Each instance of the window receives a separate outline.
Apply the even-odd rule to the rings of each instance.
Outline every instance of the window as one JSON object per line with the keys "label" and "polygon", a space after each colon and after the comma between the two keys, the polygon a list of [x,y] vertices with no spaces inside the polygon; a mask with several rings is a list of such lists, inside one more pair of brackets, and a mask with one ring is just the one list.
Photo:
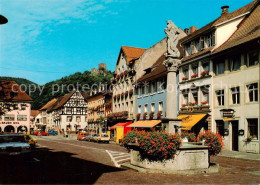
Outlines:
{"label": "window", "polygon": [[241,56],[240,55],[236,55],[232,57],[229,61],[229,65],[230,71],[235,71],[240,69],[241,63]]}
{"label": "window", "polygon": [[188,56],[192,54],[191,44],[189,44],[191,43],[187,44],[186,49],[187,54]]}
{"label": "window", "polygon": [[155,112],[155,103],[152,103],[151,106],[151,112]]}
{"label": "window", "polygon": [[212,45],[212,35],[210,34],[206,36],[206,43],[207,47],[211,47]]}
{"label": "window", "polygon": [[4,121],[14,121],[15,120],[15,116],[13,115],[5,115],[4,119],[6,120]]}
{"label": "window", "polygon": [[81,122],[81,116],[76,116],[76,122]]}
{"label": "window", "polygon": [[152,91],[153,93],[157,92],[157,82],[155,80],[152,84]]}
{"label": "window", "polygon": [[252,136],[254,138],[258,139],[258,119],[256,118],[254,119],[247,119],[248,125],[248,136]]}
{"label": "window", "polygon": [[189,77],[188,68],[184,68],[183,71],[183,76],[188,78]]}
{"label": "window", "polygon": [[146,114],[148,111],[148,104],[145,104],[144,111]]}
{"label": "window", "polygon": [[218,75],[223,74],[225,69],[225,63],[226,62],[222,61],[215,64],[215,74]]}
{"label": "window", "polygon": [[188,105],[188,93],[184,93],[186,94],[183,94],[183,104]]}
{"label": "window", "polygon": [[259,62],[259,57],[258,59],[259,55],[258,57],[259,53],[258,55],[258,50],[254,50],[254,51],[249,52],[247,56],[248,57],[247,60],[248,61],[247,64],[248,66],[252,66],[258,64]]}
{"label": "window", "polygon": [[194,64],[196,65],[192,65],[192,70],[193,74],[198,74],[198,64]]}
{"label": "window", "polygon": [[67,122],[71,122],[72,120],[72,116],[67,116]]}
{"label": "window", "polygon": [[17,121],[27,121],[27,115],[17,115]]}
{"label": "window", "polygon": [[222,136],[224,136],[224,121],[222,120],[216,120],[216,125],[217,133],[221,135]]}
{"label": "window", "polygon": [[231,88],[232,103],[235,104],[239,104],[240,102],[240,88],[238,87],[233,87],[235,88]]}
{"label": "window", "polygon": [[142,92],[141,92],[143,96],[145,93],[145,86],[143,84],[141,88]]}
{"label": "window", "polygon": [[252,84],[247,85],[248,90],[249,102],[257,102],[258,100],[258,84],[256,83]]}
{"label": "window", "polygon": [[163,102],[159,102],[159,111],[163,111]]}
{"label": "window", "polygon": [[194,92],[192,93],[193,99],[193,103],[198,103],[198,92]]}
{"label": "window", "polygon": [[71,114],[72,113],[72,109],[71,108],[67,108],[67,114]]}
{"label": "window", "polygon": [[202,66],[204,71],[208,71],[209,73],[209,62],[203,62]]}
{"label": "window", "polygon": [[202,89],[203,98],[204,104],[207,104],[209,101],[209,93],[208,89]]}
{"label": "window", "polygon": [[138,108],[138,113],[141,113],[141,105],[139,105]]}
{"label": "window", "polygon": [[200,37],[200,45],[201,49],[204,49],[205,47],[204,37]]}
{"label": "window", "polygon": [[76,111],[77,113],[81,113],[81,108],[77,108]]}
{"label": "window", "polygon": [[199,39],[195,41],[196,50],[199,51],[201,51],[201,47],[200,40]]}
{"label": "window", "polygon": [[151,84],[149,82],[147,86],[146,85],[147,91],[147,93],[150,94],[151,92]]}
{"label": "window", "polygon": [[216,93],[218,104],[218,106],[224,106],[224,90],[217,90]]}

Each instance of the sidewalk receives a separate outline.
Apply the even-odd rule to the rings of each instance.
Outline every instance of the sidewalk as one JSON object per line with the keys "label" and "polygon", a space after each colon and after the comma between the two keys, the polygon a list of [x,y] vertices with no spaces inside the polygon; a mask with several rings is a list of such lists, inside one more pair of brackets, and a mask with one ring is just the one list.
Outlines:
{"label": "sidewalk", "polygon": [[222,150],[221,154],[217,155],[219,156],[233,158],[243,159],[247,160],[251,160],[260,161],[260,154],[247,153],[243,152],[231,151],[226,150]]}

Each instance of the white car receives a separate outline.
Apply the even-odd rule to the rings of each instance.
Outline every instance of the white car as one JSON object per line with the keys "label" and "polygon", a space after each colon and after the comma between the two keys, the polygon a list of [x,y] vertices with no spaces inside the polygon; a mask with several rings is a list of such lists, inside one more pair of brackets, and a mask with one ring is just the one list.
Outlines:
{"label": "white car", "polygon": [[93,140],[94,138],[94,142],[98,142],[98,143],[102,142],[105,143],[109,143],[110,138],[108,134],[104,133],[102,133],[102,134],[94,136]]}

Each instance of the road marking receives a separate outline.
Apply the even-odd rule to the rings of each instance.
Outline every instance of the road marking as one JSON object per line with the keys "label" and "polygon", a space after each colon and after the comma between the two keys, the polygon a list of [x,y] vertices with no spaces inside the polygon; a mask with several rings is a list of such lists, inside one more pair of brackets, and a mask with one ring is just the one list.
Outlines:
{"label": "road marking", "polygon": [[107,150],[106,151],[110,157],[112,161],[116,167],[121,167],[121,163],[124,162],[129,161],[130,159],[130,154],[126,153],[113,151]]}

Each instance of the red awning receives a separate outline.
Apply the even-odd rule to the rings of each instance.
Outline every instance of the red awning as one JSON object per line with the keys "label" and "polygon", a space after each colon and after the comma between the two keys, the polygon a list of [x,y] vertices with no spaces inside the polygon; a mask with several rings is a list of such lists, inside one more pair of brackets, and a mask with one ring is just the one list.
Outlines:
{"label": "red awning", "polygon": [[113,130],[117,127],[124,127],[132,123],[133,122],[125,122],[123,123],[118,123],[112,126],[110,129]]}

